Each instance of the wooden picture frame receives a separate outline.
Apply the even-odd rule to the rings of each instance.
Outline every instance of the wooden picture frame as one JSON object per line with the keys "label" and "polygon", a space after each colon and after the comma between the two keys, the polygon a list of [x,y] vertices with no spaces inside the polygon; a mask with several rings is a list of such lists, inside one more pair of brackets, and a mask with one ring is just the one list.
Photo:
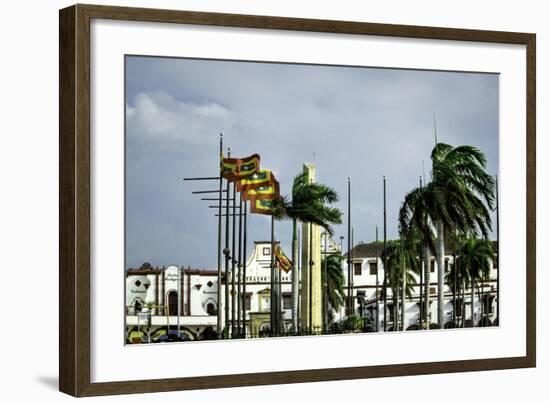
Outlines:
{"label": "wooden picture frame", "polygon": [[[60,141],[60,181],[59,222],[60,226],[59,361],[59,391],[75,396],[93,396],[98,395],[182,390],[367,378],[534,367],[536,362],[536,269],[535,262],[536,240],[536,217],[535,122],[536,118],[535,61],[536,38],[534,34],[354,22],[164,10],[87,5],[76,5],[60,11],[59,23],[60,31],[60,101],[59,105]],[[526,285],[526,357],[517,357],[358,367],[353,367],[212,376],[92,383],[90,379],[91,345],[90,322],[90,173],[90,21],[95,18],[102,19],[199,25],[383,36],[525,45],[526,49],[527,94],[526,144],[527,148]]]}

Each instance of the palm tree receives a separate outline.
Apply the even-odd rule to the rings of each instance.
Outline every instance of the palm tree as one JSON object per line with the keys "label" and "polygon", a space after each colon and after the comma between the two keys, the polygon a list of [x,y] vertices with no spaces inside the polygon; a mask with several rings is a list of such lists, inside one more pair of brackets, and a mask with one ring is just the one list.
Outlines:
{"label": "palm tree", "polygon": [[307,171],[296,176],[293,182],[291,200],[287,197],[283,197],[279,200],[282,213],[276,218],[287,218],[292,220],[293,224],[292,251],[293,272],[292,277],[292,319],[294,331],[298,332],[298,312],[299,275],[296,268],[298,259],[298,222],[315,224],[322,227],[331,234],[334,234],[330,224],[341,224],[342,212],[338,209],[329,205],[336,203],[338,200],[338,195],[336,191],[328,186],[317,182],[310,182]]}
{"label": "palm tree", "polygon": [[334,312],[340,309],[344,304],[345,293],[344,288],[345,281],[343,271],[341,266],[342,260],[342,256],[340,255],[335,254],[326,256],[326,275],[324,268],[321,271],[322,282],[326,291],[323,295],[327,297],[327,303],[323,302],[324,313],[330,325],[334,320]]}
{"label": "palm tree", "polygon": [[453,293],[454,302],[453,303],[453,312],[454,318],[453,323],[455,327],[463,327],[464,319],[465,321],[464,314],[461,310],[462,324],[459,324],[457,318],[459,316],[456,311],[458,300],[461,300],[460,304],[462,309],[464,304],[464,289],[470,285],[470,272],[462,261],[460,254],[454,258],[446,277],[445,281]]}
{"label": "palm tree", "polygon": [[401,291],[401,330],[405,330],[405,297],[412,298],[413,290],[416,280],[413,272],[419,274],[419,262],[417,259],[417,252],[412,241],[407,241],[399,240],[397,241],[389,241],[386,247],[386,251],[381,255],[384,259],[387,255],[387,265],[384,270],[388,273],[387,280],[393,294],[394,300],[394,327],[397,327],[398,321],[397,317],[398,313],[397,298]]}
{"label": "palm tree", "polygon": [[441,207],[439,211],[435,210],[435,223],[437,234],[436,254],[438,269],[438,321],[441,327],[443,326],[443,314],[445,230],[457,226],[464,233],[480,233],[486,238],[491,225],[488,208],[492,210],[495,197],[495,179],[485,171],[486,165],[485,155],[478,149],[472,146],[461,146],[455,147],[445,144],[436,144],[431,154],[432,164],[432,183],[434,187],[434,199],[438,199],[437,204]]}
{"label": "palm tree", "polygon": [[434,227],[437,235],[435,245],[431,240],[427,241],[435,252],[438,269],[438,322],[441,327],[444,322],[444,307],[443,303],[444,287],[444,273],[445,231],[456,230],[463,234],[482,235],[486,238],[491,227],[491,221],[488,208],[493,209],[495,183],[493,177],[485,172],[486,158],[480,150],[471,146],[461,146],[455,147],[441,143],[437,143],[431,153],[432,167],[432,181],[423,188],[418,188],[408,193],[400,213],[400,224],[405,230],[413,226],[418,227],[425,237],[429,239]]}
{"label": "palm tree", "polygon": [[471,287],[471,314],[472,326],[475,326],[474,313],[474,301],[475,289],[478,281],[486,279],[489,277],[490,269],[490,264],[495,258],[494,250],[490,241],[473,237],[470,237],[464,241],[460,249],[460,267],[463,271],[463,274],[469,278],[469,283]]}

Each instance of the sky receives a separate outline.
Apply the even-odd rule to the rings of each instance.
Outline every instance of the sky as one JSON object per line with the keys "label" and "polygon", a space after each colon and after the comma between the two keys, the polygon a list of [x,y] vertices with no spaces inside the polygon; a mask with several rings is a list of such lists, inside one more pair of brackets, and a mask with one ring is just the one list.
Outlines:
{"label": "sky", "polygon": [[[218,181],[183,182],[183,177],[205,177],[219,174],[219,133],[224,132],[224,147],[230,146],[233,157],[245,157],[254,153],[261,154],[261,167],[272,170],[280,183],[282,195],[289,195],[293,178],[301,172],[304,163],[315,163],[317,171],[317,180],[334,188],[340,197],[337,207],[344,211],[343,222],[347,222],[347,177],[351,178],[352,191],[351,212],[355,243],[374,241],[377,224],[381,234],[383,222],[383,176],[387,177],[387,205],[388,239],[396,238],[398,230],[398,211],[406,193],[418,186],[420,176],[430,177],[430,153],[434,145],[434,116],[438,141],[455,146],[466,144],[476,146],[484,152],[488,160],[487,171],[491,174],[498,174],[498,122],[499,76],[494,74],[232,61],[126,56],[126,267],[138,267],[145,262],[160,266],[174,264],[212,270],[217,268],[217,221],[214,210],[191,191],[217,189]],[[247,254],[251,253],[253,241],[270,239],[270,217],[251,214],[249,221]],[[291,221],[276,223],[275,235],[290,256]],[[347,225],[334,226],[335,238],[347,235]]]}

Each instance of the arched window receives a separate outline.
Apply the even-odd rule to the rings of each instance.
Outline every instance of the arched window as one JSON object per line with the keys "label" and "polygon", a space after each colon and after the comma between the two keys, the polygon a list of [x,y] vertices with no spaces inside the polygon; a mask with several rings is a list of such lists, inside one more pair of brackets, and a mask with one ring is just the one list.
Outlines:
{"label": "arched window", "polygon": [[215,313],[215,305],[212,303],[208,303],[206,309],[208,315],[214,315]]}
{"label": "arched window", "polygon": [[136,300],[134,304],[134,310],[135,314],[140,313],[142,309],[142,303],[138,300]]}
{"label": "arched window", "polygon": [[178,311],[178,296],[177,291],[170,291],[168,294],[168,314],[171,316],[176,316]]}

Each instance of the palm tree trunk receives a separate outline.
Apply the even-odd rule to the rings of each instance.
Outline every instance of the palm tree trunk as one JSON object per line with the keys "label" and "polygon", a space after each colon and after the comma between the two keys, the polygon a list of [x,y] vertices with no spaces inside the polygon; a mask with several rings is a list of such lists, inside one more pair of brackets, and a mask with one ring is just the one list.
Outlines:
{"label": "palm tree trunk", "polygon": [[471,288],[471,317],[472,327],[475,327],[475,320],[474,315],[475,307],[474,309],[475,291],[475,280],[472,279]]}
{"label": "palm tree trunk", "polygon": [[297,224],[297,220],[293,218],[293,227],[292,250],[293,265],[292,278],[292,323],[295,334],[298,332],[298,320],[299,286],[299,279],[300,275],[298,271],[298,245]]}
{"label": "palm tree trunk", "polygon": [[443,328],[444,322],[444,257],[445,252],[444,229],[444,223],[440,220],[436,222],[437,234],[437,240],[436,251],[438,278],[438,288],[437,292],[438,302],[438,323],[441,329]]}
{"label": "palm tree trunk", "polygon": [[405,332],[405,307],[406,287],[406,270],[404,266],[403,269],[402,277],[401,298],[401,330]]}
{"label": "palm tree trunk", "polygon": [[424,321],[427,329],[429,329],[430,319],[430,280],[431,252],[429,246],[426,244],[423,251],[424,257],[424,269],[425,269],[424,273],[425,283],[424,282],[425,290],[425,294],[424,315]]}

